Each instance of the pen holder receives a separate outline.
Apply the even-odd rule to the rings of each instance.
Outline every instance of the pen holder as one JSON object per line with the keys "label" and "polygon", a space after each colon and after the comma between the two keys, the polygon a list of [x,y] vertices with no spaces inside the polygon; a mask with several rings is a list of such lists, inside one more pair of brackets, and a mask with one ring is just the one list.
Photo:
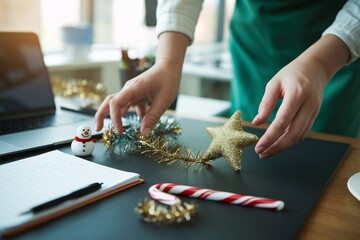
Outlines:
{"label": "pen holder", "polygon": [[[139,75],[151,68],[155,62],[155,58],[150,56],[146,56],[141,58],[130,58],[128,54],[128,50],[126,49],[122,49],[121,52],[120,68],[119,69],[120,80],[121,88],[123,88],[126,82],[131,79],[134,78]],[[174,110],[176,109],[177,99],[177,97],[174,102],[169,106],[169,109]]]}

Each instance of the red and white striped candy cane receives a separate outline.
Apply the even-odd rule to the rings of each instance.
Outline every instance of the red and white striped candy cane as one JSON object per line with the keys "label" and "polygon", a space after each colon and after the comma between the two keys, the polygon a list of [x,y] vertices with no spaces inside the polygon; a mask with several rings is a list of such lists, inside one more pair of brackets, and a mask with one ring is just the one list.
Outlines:
{"label": "red and white striped candy cane", "polygon": [[178,197],[170,194],[169,193],[182,195],[190,197],[222,202],[247,206],[262,208],[273,210],[282,211],[285,205],[284,202],[279,200],[252,196],[248,196],[244,195],[208,189],[204,189],[190,186],[182,185],[171,183],[161,183],[153,185],[149,189],[149,194],[153,199],[165,204],[170,205],[174,205],[180,203],[181,201]]}

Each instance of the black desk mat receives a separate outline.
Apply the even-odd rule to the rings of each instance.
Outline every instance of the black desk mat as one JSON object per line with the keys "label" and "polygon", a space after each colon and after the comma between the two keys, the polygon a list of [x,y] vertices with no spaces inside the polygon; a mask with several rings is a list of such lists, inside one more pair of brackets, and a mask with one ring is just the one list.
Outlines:
{"label": "black desk mat", "polygon": [[[193,168],[185,169],[176,165],[169,166],[163,163],[158,163],[141,155],[120,155],[116,153],[106,153],[101,143],[97,143],[93,155],[85,158],[92,161],[116,168],[128,171],[139,172],[145,183],[77,210],[18,236],[19,239],[235,239],[294,239],[307,219],[326,186],[349,148],[348,144],[311,139],[305,139],[304,141],[274,157],[264,160],[259,159],[254,150],[254,146],[246,148],[243,154],[242,170],[237,172],[222,158],[215,161],[212,168],[199,170],[195,173]],[[182,200],[194,202],[199,206],[198,213],[193,221],[188,223],[175,225],[159,225],[146,223],[133,211],[138,201],[148,196],[147,191],[150,186],[162,182],[169,182],[250,195],[280,199],[285,202],[285,209],[279,212],[275,212],[267,210],[183,197]],[[206,150],[211,140],[205,131],[205,127],[221,125],[217,123],[185,119],[179,119],[183,132],[178,141],[181,145],[191,148],[194,152]],[[244,129],[259,136],[263,134],[262,130],[251,128]],[[71,154],[70,146],[65,146],[58,149]]]}

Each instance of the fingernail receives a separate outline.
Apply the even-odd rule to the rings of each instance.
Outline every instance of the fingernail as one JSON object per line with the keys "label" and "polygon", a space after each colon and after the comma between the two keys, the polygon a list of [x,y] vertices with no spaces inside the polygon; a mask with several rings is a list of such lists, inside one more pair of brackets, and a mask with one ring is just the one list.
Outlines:
{"label": "fingernail", "polygon": [[151,132],[150,128],[145,128],[145,129],[143,133],[143,134],[145,137],[149,137],[151,133]]}
{"label": "fingernail", "polygon": [[260,146],[256,148],[255,151],[259,154],[261,154],[265,149],[265,147],[264,146]]}
{"label": "fingernail", "polygon": [[259,119],[259,114],[257,114],[254,118],[252,122],[252,123],[256,123]]}
{"label": "fingernail", "polygon": [[261,159],[265,159],[269,157],[271,155],[264,153],[266,154],[259,154],[259,156]]}

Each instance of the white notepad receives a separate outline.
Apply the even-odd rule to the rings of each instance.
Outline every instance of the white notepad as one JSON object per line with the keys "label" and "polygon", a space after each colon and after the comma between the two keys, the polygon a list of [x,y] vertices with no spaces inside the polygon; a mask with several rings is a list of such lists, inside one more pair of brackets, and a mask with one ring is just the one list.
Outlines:
{"label": "white notepad", "polygon": [[[6,164],[0,166],[0,232],[4,235],[8,235],[15,234],[68,212],[114,193],[142,182],[140,178],[139,174],[120,170],[108,167],[85,160],[78,157],[56,150],[50,152],[21,160]],[[23,215],[20,214],[25,212],[33,207],[56,198],[63,196],[95,182],[103,183],[101,189],[97,191],[77,199],[68,201],[58,206],[36,214],[30,213]]]}

